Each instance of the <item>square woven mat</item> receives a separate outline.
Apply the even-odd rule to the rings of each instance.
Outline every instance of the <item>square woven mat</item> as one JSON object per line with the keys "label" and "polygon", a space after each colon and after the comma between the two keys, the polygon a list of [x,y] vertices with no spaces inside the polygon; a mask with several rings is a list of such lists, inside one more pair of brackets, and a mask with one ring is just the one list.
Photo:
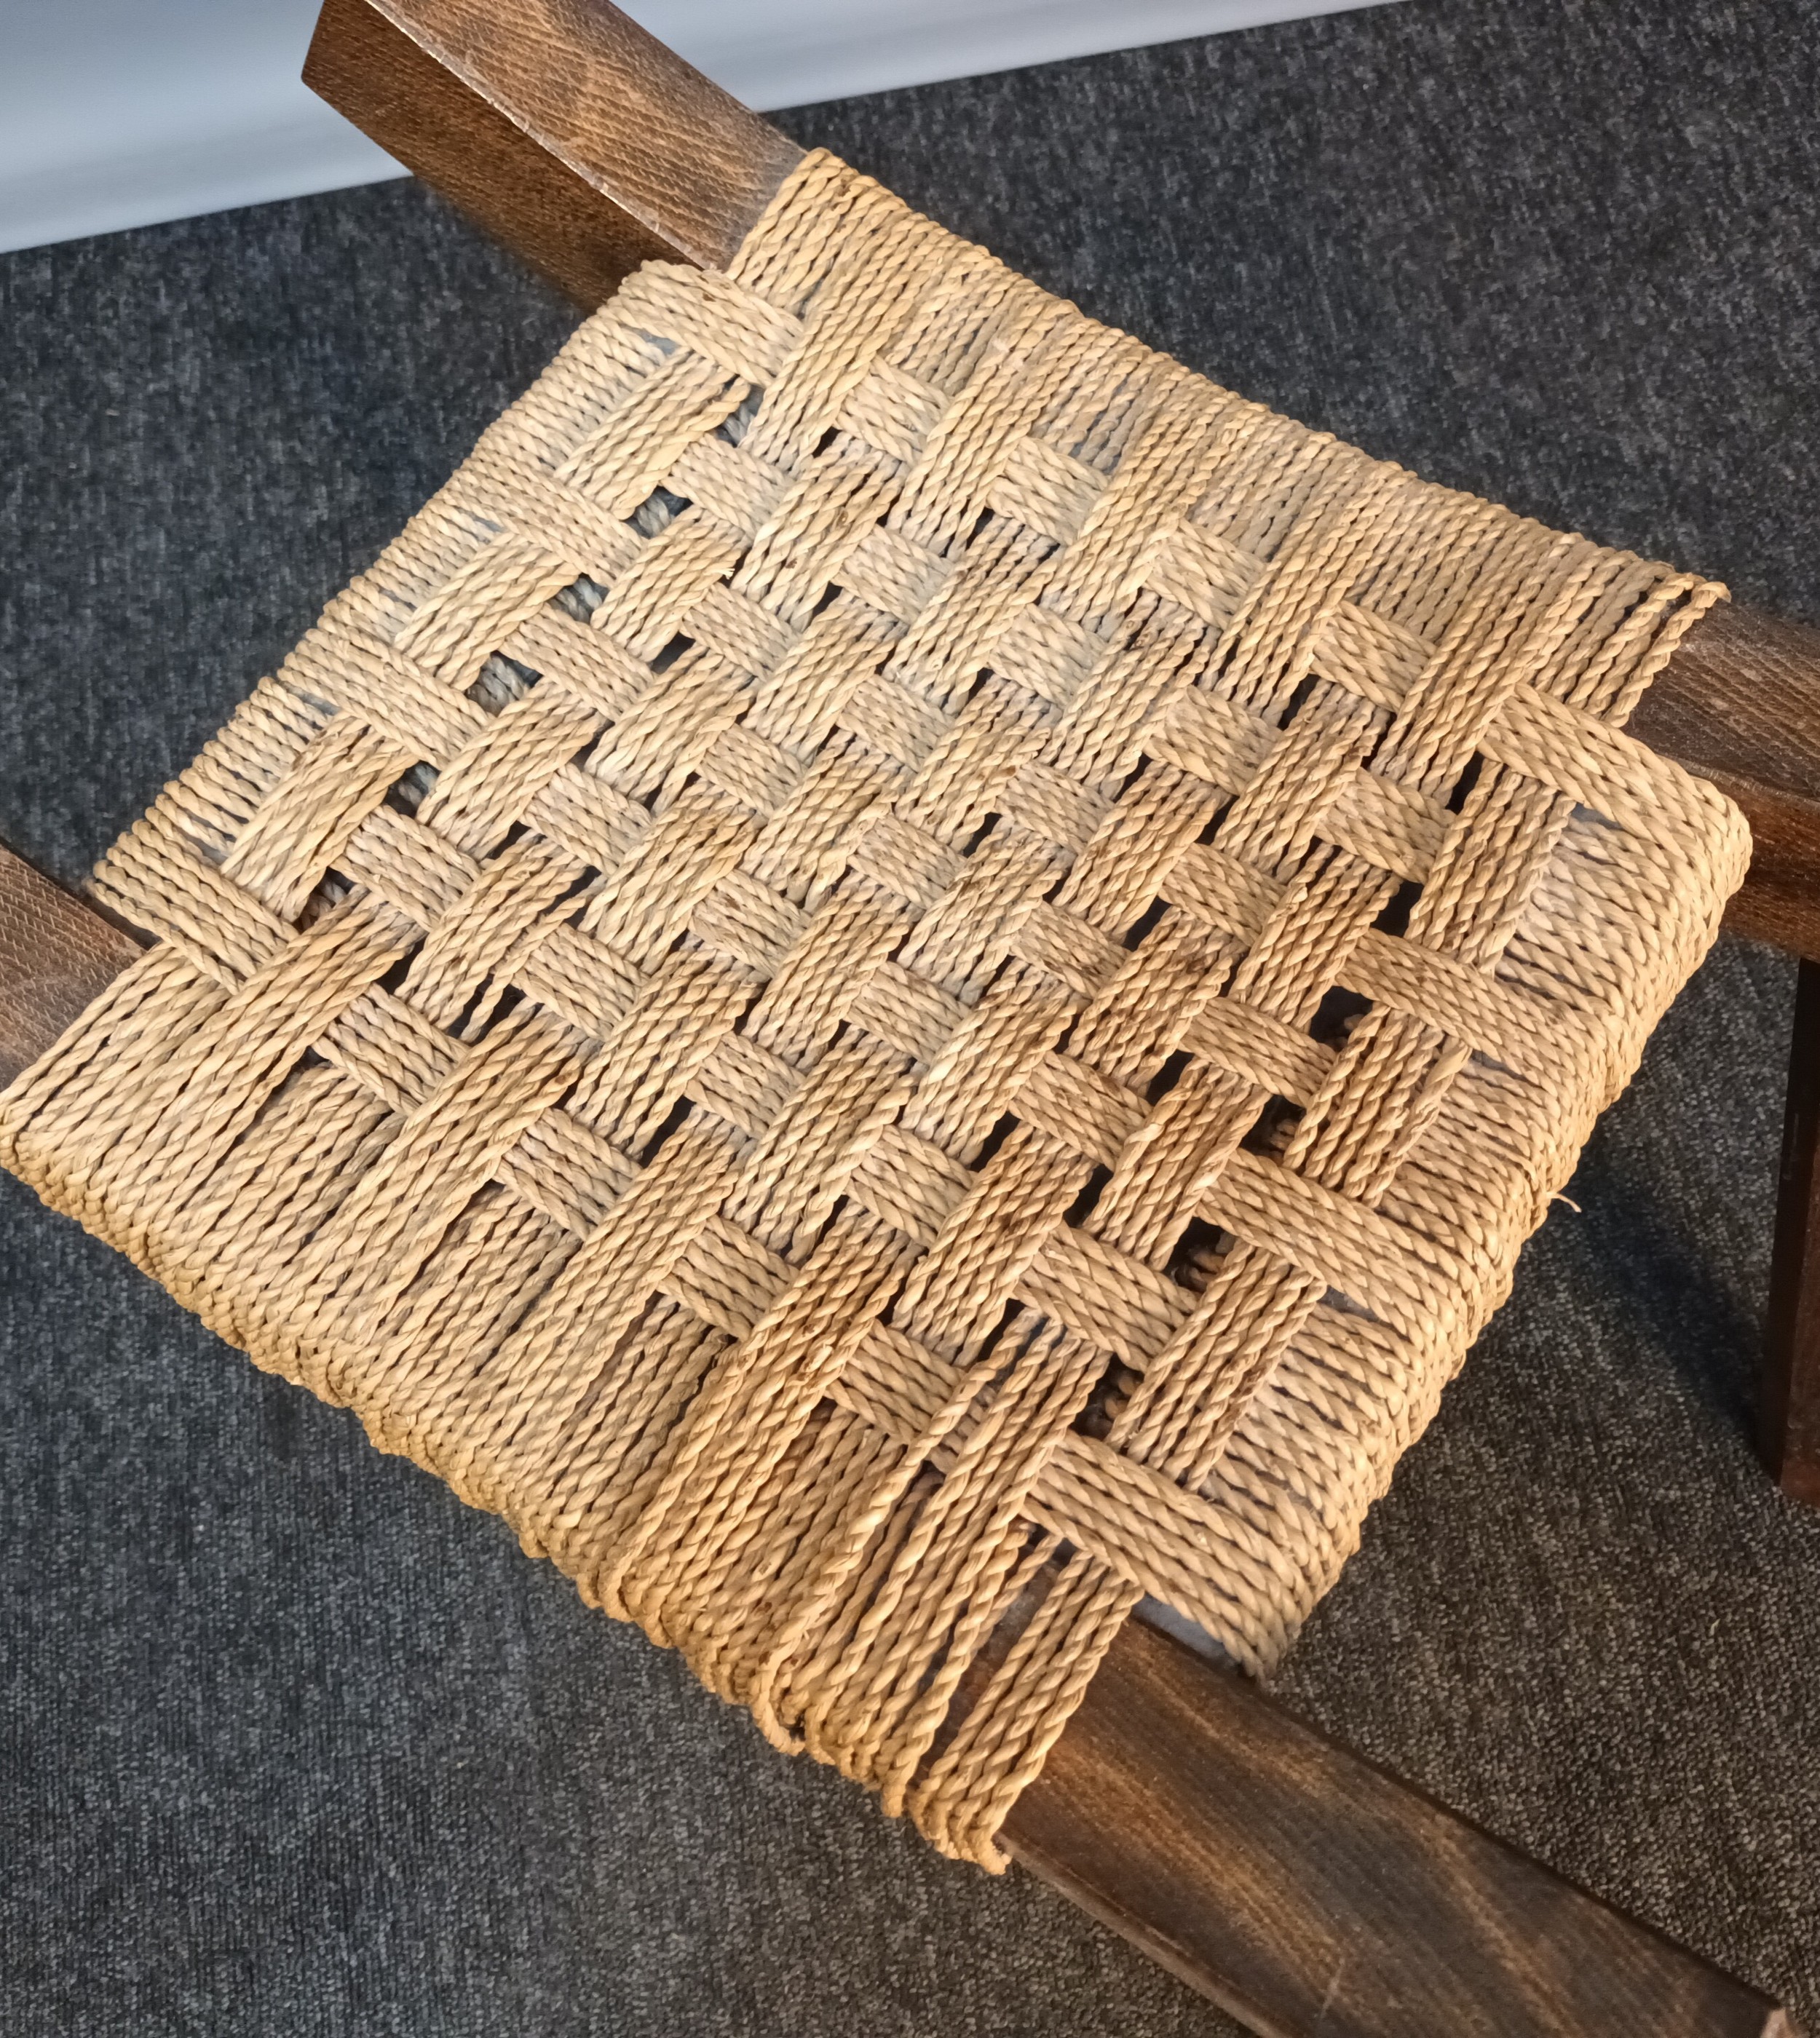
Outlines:
{"label": "square woven mat", "polygon": [[411,1455],[692,1665],[772,1736],[859,1776],[946,1850],[999,1866],[993,1837],[1131,1608],[1148,1595],[1253,1670],[1269,1667],[1356,1544],[1365,1513],[1510,1282],[1518,1252],[1716,928],[1750,845],[1728,802],[1621,733],[1623,719],[1718,588],[1443,490],[1237,398],[1058,301],[824,154],[806,158],[724,276],[655,265],[634,276],[98,869],[97,895],[157,942],[0,1101],[0,1157],[267,1367],[358,1411],[380,1446]]}

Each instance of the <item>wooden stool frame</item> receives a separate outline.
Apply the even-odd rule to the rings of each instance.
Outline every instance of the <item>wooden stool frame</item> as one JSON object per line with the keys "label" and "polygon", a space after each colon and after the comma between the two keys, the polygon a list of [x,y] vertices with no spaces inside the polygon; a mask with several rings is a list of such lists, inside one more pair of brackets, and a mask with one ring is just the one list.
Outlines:
{"label": "wooden stool frame", "polygon": [[[1268,2038],[1439,2038],[1465,2033],[1793,2038],[1794,2025],[1769,1999],[1579,1889],[1286,1714],[1254,1686],[1136,1621],[1122,1631],[1037,1781],[1017,1801],[1000,1837],[1016,1858]],[[602,0],[326,0],[304,76],[327,100],[588,309],[648,258],[723,266],[802,152]],[[1729,794],[1751,823],[1756,852],[1727,924],[1802,956],[1775,1244],[1761,1443],[1767,1464],[1787,1494],[1820,1505],[1820,633],[1723,606],[1696,626],[1632,720],[1632,733]],[[141,950],[137,939],[0,848],[0,1082],[31,1062]]]}

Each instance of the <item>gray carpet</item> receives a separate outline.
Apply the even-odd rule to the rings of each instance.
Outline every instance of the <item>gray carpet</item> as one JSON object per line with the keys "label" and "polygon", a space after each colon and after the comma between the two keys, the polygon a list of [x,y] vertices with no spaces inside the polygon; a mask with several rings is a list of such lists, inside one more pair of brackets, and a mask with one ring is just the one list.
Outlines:
{"label": "gray carpet", "polygon": [[[800,2033],[1223,2032],[1216,2013],[1034,1885],[945,1865],[828,1773],[781,1760],[639,1636],[586,1613],[563,1582],[419,1473],[368,1452],[353,1422],[254,1373],[108,1252],[5,1182],[0,1305],[0,2026],[20,2033]],[[1742,597],[1820,619],[1815,469],[1820,448],[1820,16],[1807,0],[1410,0],[1382,9],[795,112],[783,124],[833,147],[1054,287],[1239,388],[1448,482],[1726,578]],[[1587,1153],[1572,1195],[1527,1252],[1517,1288],[1285,1670],[1286,1699],[1500,1832],[1820,2017],[1820,1522],[1778,1498],[1748,1450],[1791,968],[1768,952],[1726,944],[1683,997]],[[0,825],[13,843],[72,881],[446,473],[566,331],[567,313],[416,187],[394,184],[23,254],[0,263],[7,359],[0,486]]]}

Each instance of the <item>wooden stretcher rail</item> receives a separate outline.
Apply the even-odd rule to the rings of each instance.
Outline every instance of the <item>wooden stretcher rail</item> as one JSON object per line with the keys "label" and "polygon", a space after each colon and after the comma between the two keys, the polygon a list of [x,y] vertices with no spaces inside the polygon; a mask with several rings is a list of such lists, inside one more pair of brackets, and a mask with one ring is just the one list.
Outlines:
{"label": "wooden stretcher rail", "polygon": [[1805,956],[1820,956],[1820,631],[1723,603],[1695,626],[1638,706],[1629,727],[1640,740],[1714,783],[1738,805],[1753,831],[1753,856],[1747,881],[1727,910],[1727,923],[1736,931]]}
{"label": "wooden stretcher rail", "polygon": [[[1535,2038],[1795,2038],[1792,2025],[1770,1999],[1572,1885],[1295,1719],[1251,1684],[1133,1622],[1120,1635],[1039,1777],[1015,1805],[1001,1836],[1016,1858],[1268,2038],[1454,2038],[1473,2032]],[[134,939],[0,847],[0,1085],[28,1066],[142,950]]]}

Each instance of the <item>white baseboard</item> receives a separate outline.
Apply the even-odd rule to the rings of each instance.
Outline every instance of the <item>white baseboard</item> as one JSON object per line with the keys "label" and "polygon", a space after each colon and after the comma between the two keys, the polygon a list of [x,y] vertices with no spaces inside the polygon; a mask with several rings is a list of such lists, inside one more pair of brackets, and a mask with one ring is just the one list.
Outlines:
{"label": "white baseboard", "polygon": [[401,176],[401,167],[349,124],[306,103],[279,110],[267,122],[236,127],[224,122],[212,132],[177,137],[134,153],[104,153],[8,176],[0,183],[0,250],[31,247]]}
{"label": "white baseboard", "polygon": [[1381,4],[1381,0],[620,0],[624,9],[748,104],[763,109],[800,104]]}
{"label": "white baseboard", "polygon": [[[298,77],[318,0],[6,0],[0,17],[0,250],[24,248],[396,176],[400,167],[302,86]],[[625,0],[629,13],[738,97],[760,109],[796,104],[1375,4],[1382,0]]]}
{"label": "white baseboard", "polygon": [[298,75],[317,10],[316,0],[0,0],[0,249],[23,248],[399,175],[399,166],[302,85]]}

